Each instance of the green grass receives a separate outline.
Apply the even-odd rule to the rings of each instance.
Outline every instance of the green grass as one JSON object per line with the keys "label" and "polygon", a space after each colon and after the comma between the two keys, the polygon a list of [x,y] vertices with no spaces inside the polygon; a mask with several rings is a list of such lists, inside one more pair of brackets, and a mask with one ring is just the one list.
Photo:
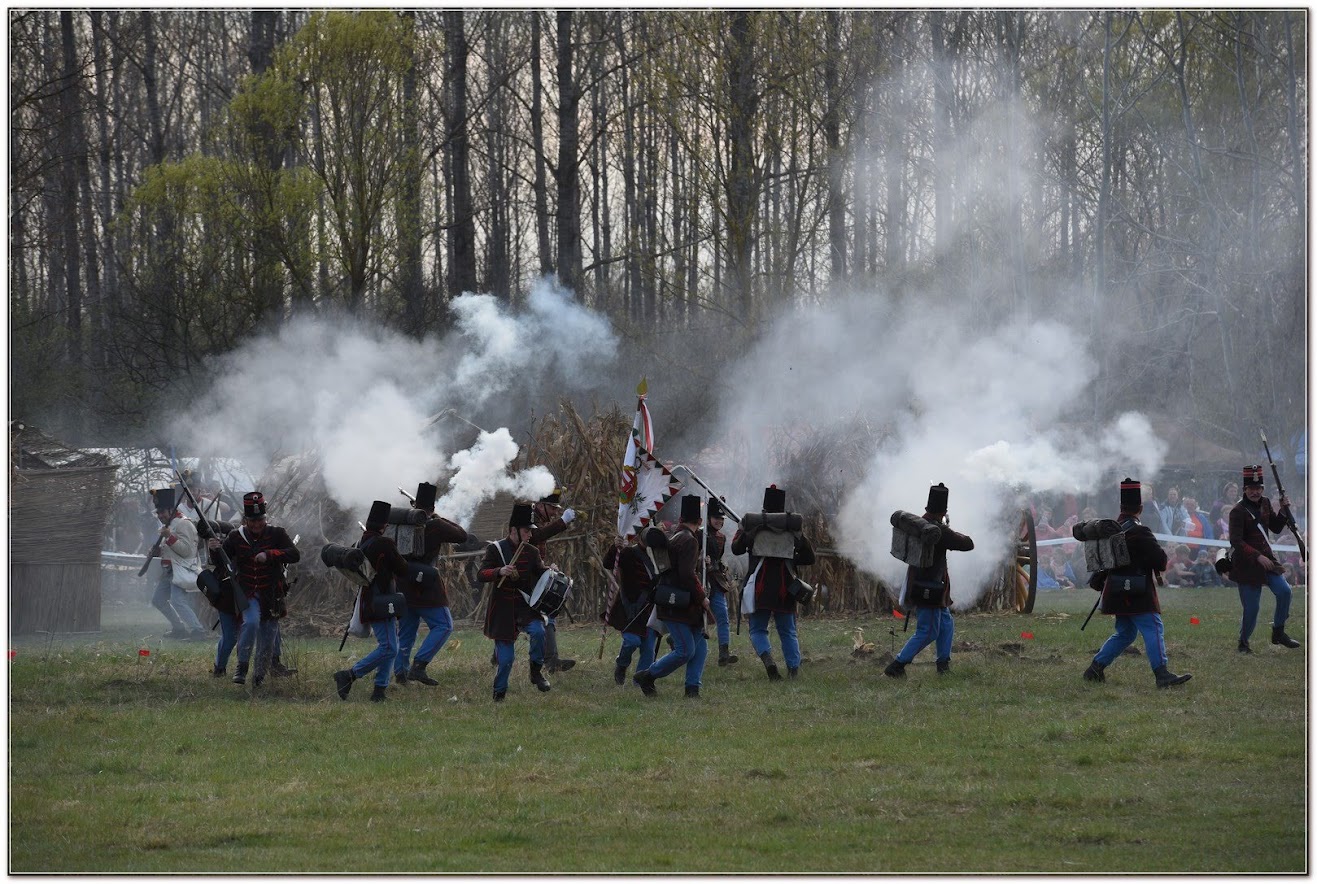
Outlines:
{"label": "green grass", "polygon": [[[1239,603],[1232,589],[1167,591],[1162,599],[1172,669],[1195,674],[1181,689],[1155,690],[1141,642],[1110,668],[1104,685],[1085,683],[1080,676],[1112,620],[1097,614],[1084,633],[1078,628],[1094,599],[1089,591],[1043,594],[1034,615],[958,615],[952,673],[938,678],[928,648],[898,683],[880,674],[894,643],[891,620],[801,622],[806,661],[801,679],[770,684],[752,656],[744,628],[733,646],[742,656],[736,667],[719,668],[711,661],[698,702],[683,698],[678,675],[659,682],[660,697],[613,685],[611,657],[617,652],[615,632],[598,661],[598,628],[560,628],[560,645],[581,662],[553,679],[553,692],[540,696],[526,679],[526,642],[520,642],[508,701],[491,703],[490,643],[474,629],[461,629],[430,668],[441,684],[390,689],[391,701],[368,703],[369,685],[358,683],[347,703],[334,694],[331,673],[373,645],[352,639],[340,655],[337,639],[288,639],[286,654],[301,669],[256,694],[207,674],[213,646],[144,639],[145,628],[117,625],[111,611],[98,638],[16,638],[10,664],[10,872],[188,873],[187,872],[601,873],[1306,872],[1306,593],[1297,592],[1290,630],[1305,649],[1291,652],[1268,644],[1269,595],[1265,600],[1254,657],[1242,658],[1233,650]],[[855,627],[876,652],[852,657]]]}

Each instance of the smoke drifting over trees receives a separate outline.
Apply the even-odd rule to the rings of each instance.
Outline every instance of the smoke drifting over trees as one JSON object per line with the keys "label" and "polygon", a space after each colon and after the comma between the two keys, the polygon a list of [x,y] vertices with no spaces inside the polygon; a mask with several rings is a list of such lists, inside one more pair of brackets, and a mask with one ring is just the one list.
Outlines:
{"label": "smoke drifting over trees", "polygon": [[850,555],[880,572],[890,559],[862,535],[894,507],[918,508],[929,481],[947,481],[970,534],[996,534],[1010,488],[1086,488],[1117,471],[1155,473],[1165,453],[1140,415],[1157,414],[1249,459],[1259,424],[1288,440],[1306,425],[1307,18],[1302,10],[531,11],[11,11],[11,413],[85,444],[178,441],[254,458],[313,447],[345,467],[336,494],[357,504],[377,496],[346,476],[366,461],[440,470],[455,451],[429,418],[447,406],[485,427],[513,429],[560,394],[628,404],[637,379],[648,374],[662,447],[679,460],[730,439],[766,483],[784,461],[762,444],[784,423],[826,436],[865,419],[877,428],[868,462],[847,464],[837,518]]}

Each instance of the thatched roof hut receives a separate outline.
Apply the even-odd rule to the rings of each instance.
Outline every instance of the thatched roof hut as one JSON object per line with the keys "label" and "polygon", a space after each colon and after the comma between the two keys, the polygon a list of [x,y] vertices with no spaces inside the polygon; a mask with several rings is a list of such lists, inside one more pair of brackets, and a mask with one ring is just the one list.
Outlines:
{"label": "thatched roof hut", "polygon": [[12,633],[97,631],[100,627],[102,535],[114,495],[115,466],[106,455],[77,450],[24,423],[10,422],[10,471],[9,494],[10,538],[10,621]]}

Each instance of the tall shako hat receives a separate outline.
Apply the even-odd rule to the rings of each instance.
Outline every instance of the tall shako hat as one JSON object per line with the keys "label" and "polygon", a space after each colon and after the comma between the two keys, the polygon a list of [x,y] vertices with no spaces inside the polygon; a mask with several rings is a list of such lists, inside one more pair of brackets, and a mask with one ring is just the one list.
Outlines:
{"label": "tall shako hat", "polygon": [[243,501],[244,518],[260,518],[265,516],[267,511],[265,498],[260,491],[254,491],[244,494]]}
{"label": "tall shako hat", "polygon": [[434,510],[437,494],[437,487],[433,484],[426,482],[421,482],[417,487],[415,497],[414,507],[428,512]]}
{"label": "tall shako hat", "polygon": [[559,487],[555,487],[551,493],[539,499],[539,503],[556,504],[560,504],[562,495],[566,489]]}
{"label": "tall shako hat", "polygon": [[168,511],[173,511],[176,506],[176,493],[174,487],[166,487],[158,489],[154,489],[150,491],[154,506],[155,512]]}
{"label": "tall shako hat", "polygon": [[721,499],[716,497],[710,497],[708,502],[707,515],[708,519],[720,518],[724,518],[726,513],[725,507]]}
{"label": "tall shako hat", "polygon": [[702,499],[696,495],[686,495],[682,499],[681,504],[680,521],[694,524],[702,520]]}
{"label": "tall shako hat", "polygon": [[784,489],[779,489],[774,483],[765,489],[762,508],[762,511],[766,513],[786,513],[786,494]]}
{"label": "tall shako hat", "polygon": [[376,500],[372,504],[370,511],[365,523],[367,530],[382,530],[388,521],[392,507],[389,502]]}
{"label": "tall shako hat", "polygon": [[515,503],[512,510],[508,524],[509,528],[529,528],[533,527],[532,505],[529,503]]}
{"label": "tall shako hat", "polygon": [[938,514],[945,514],[947,509],[949,490],[943,483],[939,483],[930,487],[926,508],[926,512]]}
{"label": "tall shako hat", "polygon": [[1138,480],[1127,477],[1121,481],[1119,488],[1121,512],[1134,513],[1142,507],[1141,484]]}
{"label": "tall shako hat", "polygon": [[1263,473],[1263,469],[1261,465],[1247,465],[1242,468],[1242,484],[1244,488],[1251,487],[1264,487]]}

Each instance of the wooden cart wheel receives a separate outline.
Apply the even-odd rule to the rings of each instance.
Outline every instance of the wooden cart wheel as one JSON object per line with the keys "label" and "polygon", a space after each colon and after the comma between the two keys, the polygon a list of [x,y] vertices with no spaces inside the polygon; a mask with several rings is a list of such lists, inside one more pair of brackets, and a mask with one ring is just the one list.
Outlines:
{"label": "wooden cart wheel", "polygon": [[1015,607],[1018,612],[1027,613],[1033,612],[1036,599],[1038,566],[1037,543],[1035,524],[1031,511],[1027,509],[1022,512],[1022,516],[1017,531],[1017,542],[1015,568]]}

